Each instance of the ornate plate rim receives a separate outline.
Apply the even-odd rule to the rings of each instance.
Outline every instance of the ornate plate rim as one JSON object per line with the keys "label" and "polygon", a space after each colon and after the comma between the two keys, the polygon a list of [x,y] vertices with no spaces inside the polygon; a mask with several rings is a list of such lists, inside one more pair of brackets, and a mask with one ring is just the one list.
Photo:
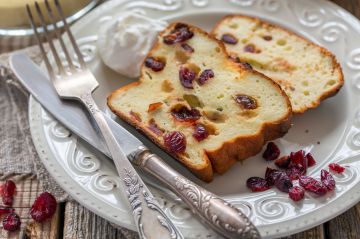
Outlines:
{"label": "ornate plate rim", "polygon": [[[59,164],[52,153],[44,134],[41,130],[42,125],[41,114],[43,109],[39,103],[30,96],[29,103],[29,112],[28,110],[31,133],[35,147],[42,161],[47,169],[59,184],[75,199],[86,207],[110,221],[117,224],[121,221],[120,225],[130,229],[134,229],[132,222],[127,220],[118,220],[111,216],[106,211],[111,212],[109,208],[104,211],[101,211],[105,208],[111,206],[95,198],[88,198],[88,195],[83,195],[87,193],[81,186],[72,183],[62,177],[66,174],[65,170],[61,172],[61,168]],[[326,210],[336,202],[330,203],[312,212],[313,217],[307,217],[306,220],[304,214],[301,222],[299,218],[289,220],[289,221],[299,220],[295,227],[289,228],[285,231],[280,229],[282,222],[277,222],[273,224],[265,226],[262,235],[266,237],[279,236],[283,236],[295,233],[313,227],[322,223],[342,213],[357,203],[360,198],[360,182],[340,197],[343,201],[343,202],[336,206],[336,209]],[[347,23],[353,27],[360,28],[360,21],[348,12],[331,2],[321,0],[321,2],[328,5],[333,10],[339,10],[346,19]],[[94,11],[87,15],[94,15],[106,7],[118,4],[126,1],[124,0],[105,3]],[[125,213],[119,217],[125,219],[129,216]],[[79,21],[80,22],[86,22],[87,16]],[[206,0],[196,0],[199,2],[206,2]],[[257,1],[255,0],[246,0],[243,2],[250,1]],[[171,1],[163,0],[166,2],[172,2]],[[270,3],[275,1],[269,0]],[[237,0],[229,0],[235,2]]]}

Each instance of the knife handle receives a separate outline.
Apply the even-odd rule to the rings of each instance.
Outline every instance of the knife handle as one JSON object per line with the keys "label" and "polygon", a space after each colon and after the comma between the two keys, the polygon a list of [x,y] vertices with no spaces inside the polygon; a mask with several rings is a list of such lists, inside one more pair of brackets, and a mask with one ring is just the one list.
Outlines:
{"label": "knife handle", "polygon": [[91,94],[84,94],[80,98],[95,121],[95,126],[97,126],[100,131],[98,136],[102,135],[106,143],[122,182],[122,186],[132,210],[133,217],[140,237],[142,239],[183,239],[182,235],[165,213],[157,201],[153,196],[136,171],[121,148],[111,130],[104,116],[92,98]]}
{"label": "knife handle", "polygon": [[150,150],[145,147],[141,146],[135,154],[131,157],[131,161],[145,170],[157,178],[171,188],[173,192],[177,194],[190,208],[193,213],[199,217],[201,221],[209,226],[218,233],[227,238],[237,238],[256,239],[261,237],[257,229],[246,216],[239,209],[191,181],[181,175],[170,167],[158,156],[150,152]]}

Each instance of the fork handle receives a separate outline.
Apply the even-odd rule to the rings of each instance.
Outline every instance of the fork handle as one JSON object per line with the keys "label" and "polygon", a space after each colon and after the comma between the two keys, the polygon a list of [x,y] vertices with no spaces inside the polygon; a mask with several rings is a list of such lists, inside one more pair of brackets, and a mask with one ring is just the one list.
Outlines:
{"label": "fork handle", "polygon": [[170,187],[190,208],[193,213],[199,217],[201,221],[226,238],[259,239],[260,235],[258,231],[245,214],[244,214],[238,209],[222,199],[182,176],[170,167],[158,156],[152,153],[145,147],[141,146],[135,154],[131,158],[132,162],[151,174]]}
{"label": "fork handle", "polygon": [[126,194],[127,199],[130,204],[140,238],[149,239],[169,239],[183,239],[182,235],[167,216],[133,167],[124,153],[121,148],[109,127],[104,116],[101,112],[90,94],[85,94],[80,97],[81,101],[86,107],[95,121],[104,139],[106,143],[122,182],[122,186]]}

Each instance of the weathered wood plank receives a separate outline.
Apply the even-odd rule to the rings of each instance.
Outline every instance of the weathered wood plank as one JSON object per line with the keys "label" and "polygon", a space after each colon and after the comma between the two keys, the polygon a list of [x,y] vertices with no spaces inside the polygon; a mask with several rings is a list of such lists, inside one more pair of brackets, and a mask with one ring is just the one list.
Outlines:
{"label": "weathered wood plank", "polygon": [[324,230],[323,225],[321,225],[311,229],[304,232],[299,233],[291,236],[285,237],[282,239],[325,239]]}
{"label": "weathered wood plank", "polygon": [[124,229],[118,229],[114,227],[108,222],[104,219],[96,215],[80,205],[75,202],[68,202],[65,207],[64,228],[64,239],[80,239],[84,238],[89,239],[100,239],[104,238],[111,239],[133,239],[137,238],[137,234],[128,230]]}
{"label": "weathered wood plank", "polygon": [[324,224],[326,237],[330,239],[356,239],[360,238],[360,204],[359,204],[347,211],[343,214]]}

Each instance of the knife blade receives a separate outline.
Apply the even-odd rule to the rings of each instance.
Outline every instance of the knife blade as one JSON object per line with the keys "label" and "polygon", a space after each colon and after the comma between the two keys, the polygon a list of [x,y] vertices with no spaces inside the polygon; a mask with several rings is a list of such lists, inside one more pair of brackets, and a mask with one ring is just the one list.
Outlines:
{"label": "knife blade", "polygon": [[[85,111],[80,107],[72,102],[62,101],[58,96],[49,78],[29,57],[22,53],[11,54],[9,61],[10,66],[16,76],[23,85],[44,108],[71,131],[87,142],[96,149],[97,149],[109,157],[110,155],[107,148],[92,126],[90,119]],[[114,134],[117,141],[128,156],[135,151],[138,147],[144,144],[123,127],[103,113],[109,126]]]}

